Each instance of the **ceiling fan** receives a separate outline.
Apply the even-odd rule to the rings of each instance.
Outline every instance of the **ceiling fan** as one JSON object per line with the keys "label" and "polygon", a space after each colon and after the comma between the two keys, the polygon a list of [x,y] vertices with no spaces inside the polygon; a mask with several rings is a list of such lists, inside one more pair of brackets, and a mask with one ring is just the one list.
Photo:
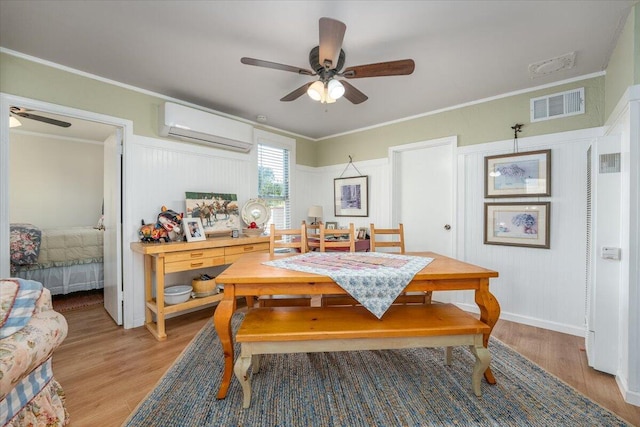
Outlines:
{"label": "ceiling fan", "polygon": [[345,61],[346,54],[342,49],[342,44],[346,28],[345,24],[334,19],[324,17],[319,19],[319,45],[310,50],[309,61],[312,70],[297,67],[278,63],[245,57],[240,59],[243,64],[251,65],[292,72],[303,75],[318,76],[318,80],[306,84],[284,96],[280,101],[292,101],[307,93],[312,99],[325,103],[331,103],[343,95],[347,99],[354,104],[359,104],[369,99],[366,95],[345,80],[339,80],[335,77],[341,77],[349,79],[401,75],[409,75],[415,70],[415,64],[412,59],[408,59],[348,67],[342,71]]}
{"label": "ceiling fan", "polygon": [[10,113],[16,116],[29,119],[38,121],[49,124],[67,128],[71,126],[71,123],[43,116],[30,113],[28,110],[19,107],[11,106],[10,109]]}

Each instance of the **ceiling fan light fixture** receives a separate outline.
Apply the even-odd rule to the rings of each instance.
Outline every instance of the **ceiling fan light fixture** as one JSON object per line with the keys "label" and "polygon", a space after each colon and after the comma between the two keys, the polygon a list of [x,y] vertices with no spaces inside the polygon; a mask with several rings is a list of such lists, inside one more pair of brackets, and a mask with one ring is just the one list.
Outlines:
{"label": "ceiling fan light fixture", "polygon": [[341,82],[337,80],[333,79],[328,82],[327,88],[328,90],[328,94],[332,99],[336,100],[343,96],[345,92],[345,89]]}
{"label": "ceiling fan light fixture", "polygon": [[322,81],[317,81],[310,85],[307,91],[308,96],[312,99],[316,101],[321,101],[324,95],[324,85]]}
{"label": "ceiling fan light fixture", "polygon": [[14,116],[10,116],[9,120],[9,124],[10,128],[17,127],[22,125],[20,121],[16,118]]}

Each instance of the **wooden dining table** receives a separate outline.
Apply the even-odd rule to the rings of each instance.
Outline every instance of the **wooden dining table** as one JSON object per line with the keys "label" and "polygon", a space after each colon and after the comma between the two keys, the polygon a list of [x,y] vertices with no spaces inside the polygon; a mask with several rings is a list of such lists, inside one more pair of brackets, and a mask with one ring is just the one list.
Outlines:
{"label": "wooden dining table", "polygon": [[[219,399],[225,398],[233,375],[234,357],[234,346],[231,325],[232,316],[236,309],[236,298],[244,296],[279,295],[303,295],[346,294],[345,290],[340,287],[334,280],[327,276],[264,265],[265,262],[296,254],[278,254],[252,253],[243,255],[216,277],[216,283],[224,285],[224,295],[214,313],[213,322],[223,349],[225,366],[217,397]],[[475,301],[480,311],[480,320],[493,329],[500,315],[500,306],[497,300],[489,291],[489,278],[498,277],[498,272],[430,252],[406,253],[406,255],[433,257],[433,261],[417,273],[404,290],[408,292],[419,291],[442,291],[475,290]],[[495,384],[495,379],[489,366],[483,375],[489,384]],[[484,346],[487,348],[491,331],[483,335]]]}

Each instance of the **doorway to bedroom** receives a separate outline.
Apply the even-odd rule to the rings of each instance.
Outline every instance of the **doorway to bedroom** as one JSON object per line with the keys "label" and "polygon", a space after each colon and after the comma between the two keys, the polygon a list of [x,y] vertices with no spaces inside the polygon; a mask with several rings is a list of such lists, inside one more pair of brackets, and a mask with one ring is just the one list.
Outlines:
{"label": "doorway to bedroom", "polygon": [[32,236],[39,236],[39,247],[30,249],[36,260],[23,259],[15,253],[20,249],[13,241],[10,246],[11,275],[36,280],[44,284],[65,309],[103,301],[105,307],[116,323],[121,325],[123,315],[121,245],[122,177],[122,129],[116,125],[65,115],[63,109],[55,112],[11,103],[11,121],[8,136],[8,190],[2,198],[6,203],[11,235],[17,229]]}

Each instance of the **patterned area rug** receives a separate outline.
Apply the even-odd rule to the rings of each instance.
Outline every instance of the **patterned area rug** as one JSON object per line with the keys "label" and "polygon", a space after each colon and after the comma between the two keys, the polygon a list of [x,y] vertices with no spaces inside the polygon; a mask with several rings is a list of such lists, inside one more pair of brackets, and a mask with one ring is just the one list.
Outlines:
{"label": "patterned area rug", "polygon": [[[475,397],[471,389],[472,354],[465,348],[455,348],[452,366],[443,365],[443,349],[421,349],[273,355],[263,356],[261,371],[252,377],[252,399],[250,408],[242,410],[242,393],[240,385],[234,376],[226,399],[217,401],[216,396],[223,368],[222,350],[211,322],[207,322],[159,384],[134,411],[124,426],[161,426],[165,427],[210,426],[532,426],[629,426],[624,421],[493,338],[489,345],[493,357],[491,365],[498,384],[492,386],[482,381],[482,398]],[[234,331],[239,325],[243,314],[237,313],[233,319]]]}
{"label": "patterned area rug", "polygon": [[103,289],[97,289],[88,291],[76,292],[65,295],[58,295],[52,296],[52,302],[54,310],[58,312],[64,312],[81,308],[98,305],[102,305],[104,302]]}

